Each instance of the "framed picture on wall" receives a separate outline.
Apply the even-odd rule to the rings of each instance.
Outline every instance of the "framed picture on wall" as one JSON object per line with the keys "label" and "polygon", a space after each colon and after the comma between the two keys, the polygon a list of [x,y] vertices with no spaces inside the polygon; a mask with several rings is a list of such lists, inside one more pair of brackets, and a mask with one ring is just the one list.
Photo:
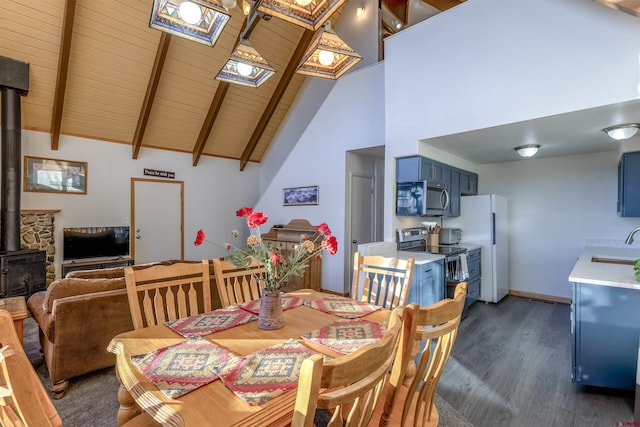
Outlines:
{"label": "framed picture on wall", "polygon": [[302,187],[283,188],[283,205],[286,206],[313,205],[318,205],[319,196],[318,193],[318,186],[308,186]]}
{"label": "framed picture on wall", "polygon": [[72,194],[87,194],[87,163],[83,162],[55,159],[42,158],[38,157],[24,156],[24,164],[23,191],[29,192],[67,193]]}

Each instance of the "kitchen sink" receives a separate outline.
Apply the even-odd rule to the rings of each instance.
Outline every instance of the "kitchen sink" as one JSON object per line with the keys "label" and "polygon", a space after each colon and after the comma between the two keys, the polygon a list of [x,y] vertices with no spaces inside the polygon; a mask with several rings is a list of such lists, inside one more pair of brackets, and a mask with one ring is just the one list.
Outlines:
{"label": "kitchen sink", "polygon": [[591,262],[602,263],[616,264],[625,265],[633,265],[635,260],[635,259],[616,258],[606,257],[602,257],[594,256],[591,258]]}

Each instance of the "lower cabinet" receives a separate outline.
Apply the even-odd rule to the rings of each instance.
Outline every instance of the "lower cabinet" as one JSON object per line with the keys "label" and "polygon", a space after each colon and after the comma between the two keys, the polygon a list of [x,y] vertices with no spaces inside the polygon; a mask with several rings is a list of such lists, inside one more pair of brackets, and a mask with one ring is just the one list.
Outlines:
{"label": "lower cabinet", "polygon": [[427,306],[435,303],[445,298],[444,265],[444,259],[415,265],[413,275],[412,284],[408,299],[408,303],[417,303],[421,306]]}
{"label": "lower cabinet", "polygon": [[640,328],[640,290],[572,282],[571,327],[572,361],[571,377],[573,382],[577,384],[631,390],[635,389],[638,359]]}

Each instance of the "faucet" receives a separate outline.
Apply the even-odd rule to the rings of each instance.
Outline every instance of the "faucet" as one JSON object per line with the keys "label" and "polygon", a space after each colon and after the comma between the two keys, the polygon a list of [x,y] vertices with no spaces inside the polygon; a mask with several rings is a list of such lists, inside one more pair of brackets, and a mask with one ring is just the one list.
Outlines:
{"label": "faucet", "polygon": [[631,231],[625,241],[625,244],[630,245],[632,244],[634,240],[633,237],[636,232],[640,231],[640,227],[638,227]]}

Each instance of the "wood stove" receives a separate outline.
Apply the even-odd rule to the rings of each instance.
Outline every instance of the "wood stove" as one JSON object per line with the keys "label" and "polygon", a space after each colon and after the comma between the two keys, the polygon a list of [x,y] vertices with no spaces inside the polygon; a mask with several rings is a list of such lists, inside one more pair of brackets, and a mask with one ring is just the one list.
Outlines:
{"label": "wood stove", "polygon": [[0,252],[0,298],[23,296],[27,298],[32,294],[38,291],[46,289],[46,251],[36,250],[20,250],[7,252],[5,251]]}

